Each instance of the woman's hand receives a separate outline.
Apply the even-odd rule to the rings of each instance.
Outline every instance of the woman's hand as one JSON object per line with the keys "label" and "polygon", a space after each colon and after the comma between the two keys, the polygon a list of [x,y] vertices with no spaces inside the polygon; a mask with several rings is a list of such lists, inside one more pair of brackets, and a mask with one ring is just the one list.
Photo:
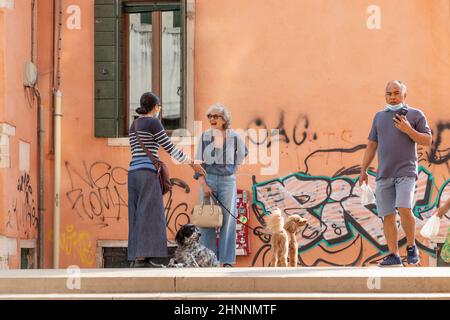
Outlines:
{"label": "woman's hand", "polygon": [[193,169],[194,171],[203,176],[207,175],[206,174],[206,171],[204,169],[201,165],[202,164],[196,163],[191,163],[190,165]]}

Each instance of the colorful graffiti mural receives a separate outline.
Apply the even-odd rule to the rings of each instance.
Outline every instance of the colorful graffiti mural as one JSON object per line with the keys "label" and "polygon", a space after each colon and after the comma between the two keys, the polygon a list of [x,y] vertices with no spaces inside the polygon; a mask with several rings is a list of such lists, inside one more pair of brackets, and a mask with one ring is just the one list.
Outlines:
{"label": "colorful graffiti mural", "polygon": [[[351,178],[347,176],[314,176],[299,172],[281,178],[253,184],[253,195],[254,211],[262,224],[261,216],[269,212],[276,207],[281,208],[285,215],[298,214],[307,219],[308,223],[298,236],[299,252],[302,253],[319,246],[326,252],[327,248],[339,245],[346,245],[353,246],[364,239],[377,249],[380,254],[370,258],[375,258],[387,252],[388,248],[383,233],[382,220],[378,217],[375,205],[363,206],[360,201],[361,190],[358,186],[357,178]],[[436,199],[432,202],[431,193],[434,186],[433,174],[424,167],[420,167],[416,188],[413,212],[416,219],[416,234],[418,234],[422,226],[433,213],[435,208],[442,202],[450,197],[450,178],[439,189]],[[420,248],[431,255],[434,253],[428,240],[419,238],[417,242]],[[261,227],[255,235],[259,236],[266,249],[257,252],[261,254],[266,254],[268,239]],[[445,233],[450,225],[450,216],[446,215],[441,224],[441,233]],[[375,173],[371,170],[369,178],[369,185],[375,190]],[[400,245],[406,244],[406,236],[400,227],[399,234]],[[354,264],[368,262],[359,261]]]}

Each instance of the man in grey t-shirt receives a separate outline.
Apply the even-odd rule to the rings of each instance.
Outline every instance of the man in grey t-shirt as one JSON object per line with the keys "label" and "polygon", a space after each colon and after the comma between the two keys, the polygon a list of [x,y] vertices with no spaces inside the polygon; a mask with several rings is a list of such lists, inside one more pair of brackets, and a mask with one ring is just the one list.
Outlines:
{"label": "man in grey t-shirt", "polygon": [[402,226],[406,234],[407,242],[407,263],[417,265],[420,261],[419,253],[415,241],[415,220],[412,210],[415,187],[418,171],[416,144],[430,146],[432,142],[431,132],[424,115],[420,110],[412,108],[404,104],[406,96],[406,87],[401,81],[395,80],[387,83],[385,96],[387,104],[385,109],[375,115],[369,137],[367,148],[364,155],[359,181],[359,185],[368,181],[367,169],[377,153],[378,157],[378,163],[376,193],[376,200],[378,215],[383,218],[384,233],[390,252],[379,265],[383,267],[388,266],[403,266],[399,253],[397,237],[396,212],[399,212]]}

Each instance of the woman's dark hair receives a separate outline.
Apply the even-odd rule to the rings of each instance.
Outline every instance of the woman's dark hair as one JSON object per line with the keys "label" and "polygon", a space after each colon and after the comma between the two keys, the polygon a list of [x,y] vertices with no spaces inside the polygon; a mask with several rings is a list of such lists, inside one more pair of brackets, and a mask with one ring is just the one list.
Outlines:
{"label": "woman's dark hair", "polygon": [[153,110],[153,109],[156,105],[160,105],[160,98],[156,95],[151,92],[146,92],[141,96],[140,101],[140,107],[137,108],[136,111],[139,114],[146,114],[151,111]]}

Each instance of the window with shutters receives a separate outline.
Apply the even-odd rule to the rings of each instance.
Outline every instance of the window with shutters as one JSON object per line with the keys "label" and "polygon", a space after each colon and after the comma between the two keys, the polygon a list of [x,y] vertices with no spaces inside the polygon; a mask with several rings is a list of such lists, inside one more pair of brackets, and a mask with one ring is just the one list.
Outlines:
{"label": "window with shutters", "polygon": [[95,135],[99,137],[116,137],[127,136],[130,125],[137,116],[135,110],[139,105],[139,101],[142,94],[149,91],[156,93],[161,99],[162,103],[161,121],[168,131],[181,128],[186,128],[188,115],[186,109],[186,67],[185,6],[187,0],[155,1],[95,0]]}

